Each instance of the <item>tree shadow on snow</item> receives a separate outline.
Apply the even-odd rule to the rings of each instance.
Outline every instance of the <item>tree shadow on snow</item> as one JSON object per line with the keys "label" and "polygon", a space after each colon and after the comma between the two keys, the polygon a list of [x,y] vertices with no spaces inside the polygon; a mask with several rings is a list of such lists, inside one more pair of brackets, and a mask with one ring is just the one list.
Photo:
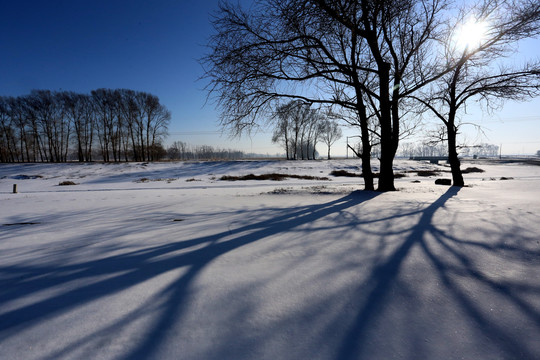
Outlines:
{"label": "tree shadow on snow", "polygon": [[[211,262],[223,255],[246,245],[277,234],[284,233],[302,225],[312,223],[326,216],[343,211],[375,197],[378,193],[357,191],[339,199],[318,205],[301,206],[282,210],[280,214],[263,221],[248,223],[235,229],[230,229],[211,235],[184,240],[71,265],[34,266],[23,264],[16,266],[0,267],[0,275],[8,280],[4,283],[0,298],[0,309],[3,304],[15,303],[20,299],[64,286],[67,290],[37,301],[0,314],[0,339],[8,339],[25,330],[85,305],[120,293],[173,270],[183,269],[182,274],[154,295],[144,304],[107,328],[98,330],[93,336],[99,337],[110,336],[146,315],[146,309],[151,308],[158,314],[153,318],[151,325],[133,348],[121,357],[127,359],[147,359],[152,357],[174,324],[181,320],[185,311],[189,288],[196,276]],[[65,347],[48,358],[71,357],[85,346],[89,339],[82,339]],[[81,286],[68,286],[74,282],[103,276],[98,282],[89,281],[81,282]]]}
{"label": "tree shadow on snow", "polygon": [[[302,314],[293,314],[281,323],[270,325],[263,335],[239,350],[226,353],[228,345],[241,342],[234,331],[222,334],[221,344],[216,344],[204,358],[254,358],[254,348],[263,348],[271,333],[295,334],[291,339],[281,338],[282,346],[294,346],[301,337],[310,348],[304,358],[358,359],[385,358],[415,359],[420,358],[458,358],[470,356],[478,348],[477,358],[536,359],[539,353],[529,340],[540,334],[540,316],[538,308],[531,305],[531,299],[538,299],[540,288],[525,281],[521,284],[513,279],[499,279],[482,268],[483,255],[510,263],[523,256],[523,248],[511,242],[474,242],[455,235],[453,231],[435,226],[434,217],[439,210],[444,210],[450,200],[458,194],[459,188],[452,187],[438,199],[423,209],[398,209],[390,215],[370,214],[373,218],[346,218],[336,225],[336,234],[340,226],[350,231],[378,233],[382,244],[373,264],[363,264],[368,276],[346,294],[335,293],[321,300],[318,308],[309,308],[313,304],[306,304]],[[117,358],[130,359],[154,359],[177,327],[188,315],[194,280],[215,261],[224,255],[250,244],[311,225],[328,216],[351,213],[360,205],[369,205],[378,192],[355,192],[341,198],[321,204],[278,209],[263,208],[260,213],[268,215],[264,220],[240,210],[237,215],[245,220],[237,227],[208,235],[195,237],[70,265],[41,266],[23,265],[0,268],[0,276],[9,279],[0,292],[0,306],[17,302],[35,294],[37,301],[0,313],[0,343],[28,329],[79,308],[121,293],[176,270],[171,281],[151,295],[138,306],[104,328],[100,328],[90,335],[69,344],[46,358],[69,358],[92,355],[86,346],[97,338],[112,337],[142,319],[149,319],[144,333],[130,340]],[[417,218],[415,222],[393,233],[385,224]],[[348,297],[345,311],[331,312],[339,297]],[[313,334],[299,334],[291,330],[298,322],[303,322],[301,330]],[[384,243],[386,238],[400,236],[401,240],[391,246]],[[516,330],[522,319],[528,319],[528,326]],[[540,257],[537,251],[528,254],[534,262]],[[487,307],[499,308],[500,314],[491,314]],[[245,308],[246,313],[233,315],[238,322],[249,310]],[[496,231],[485,236],[506,236],[508,232],[498,235]],[[359,270],[345,265],[338,270]],[[37,297],[50,290],[50,297]],[[374,230],[376,224],[383,224],[382,230]],[[183,358],[181,354],[168,354],[174,358]],[[461,330],[463,334],[454,335],[454,330]],[[466,340],[469,335],[482,337]],[[65,286],[65,291],[51,291]],[[432,308],[442,313],[429,313]],[[304,230],[307,237],[310,230]]]}
{"label": "tree shadow on snow", "polygon": [[[498,278],[498,273],[510,271],[504,268],[515,261],[526,267],[527,260],[537,265],[540,253],[511,243],[511,229],[500,229],[484,236],[500,237],[501,241],[489,242],[468,241],[451,235],[449,231],[438,228],[433,223],[434,214],[459,192],[459,187],[451,187],[444,195],[420,212],[420,218],[397,248],[379,264],[373,268],[367,281],[359,287],[357,295],[359,302],[354,319],[341,339],[335,358],[341,360],[397,357],[401,359],[434,358],[469,358],[473,353],[473,358],[536,359],[540,356],[540,313],[537,301],[540,294],[540,287],[535,279]],[[429,278],[437,279],[425,289],[444,295],[434,296],[426,302],[415,289],[408,289],[402,273],[408,260],[413,257],[421,259],[432,272],[414,271],[413,283],[421,283]],[[431,314],[433,318],[428,321],[422,318],[423,306],[431,306],[439,300],[443,303],[435,306],[443,311],[438,314]],[[484,259],[493,258],[499,263],[495,273],[482,269]],[[385,316],[398,301],[403,302],[395,323],[388,323],[392,316]],[[389,349],[382,356],[373,354],[385,347]],[[378,333],[374,328],[382,328]]]}

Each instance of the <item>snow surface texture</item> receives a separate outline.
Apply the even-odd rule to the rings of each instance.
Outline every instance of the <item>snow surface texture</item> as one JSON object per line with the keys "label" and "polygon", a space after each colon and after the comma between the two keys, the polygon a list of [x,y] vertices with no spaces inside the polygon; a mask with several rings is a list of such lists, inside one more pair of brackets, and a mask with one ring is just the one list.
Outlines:
{"label": "snow surface texture", "polygon": [[[328,176],[333,169],[360,173],[358,160],[294,162],[272,161],[131,164],[0,164],[0,359],[452,359],[540,359],[540,166],[517,164],[473,164],[486,171],[464,175],[470,187],[460,188],[433,185],[436,177],[421,177],[410,170],[450,170],[446,167],[411,161],[396,161],[396,171],[408,175],[396,181],[398,192],[380,194],[360,191],[362,179]],[[327,177],[331,180],[221,181],[220,176],[252,174],[278,173]],[[59,187],[66,180],[78,185]],[[16,182],[19,194],[11,193]],[[447,172],[437,177],[451,177]]]}

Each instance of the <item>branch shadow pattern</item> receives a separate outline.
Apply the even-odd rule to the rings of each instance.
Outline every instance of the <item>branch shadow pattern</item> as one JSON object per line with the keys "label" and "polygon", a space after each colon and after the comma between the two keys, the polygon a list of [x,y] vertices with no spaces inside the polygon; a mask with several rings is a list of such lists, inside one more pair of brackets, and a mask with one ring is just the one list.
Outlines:
{"label": "branch shadow pattern", "polygon": [[[150,359],[174,322],[180,321],[190,285],[195,277],[211,262],[224,254],[261,239],[291,230],[304,224],[312,223],[321,218],[357,205],[378,195],[374,192],[361,192],[357,191],[339,199],[318,205],[302,206],[286,210],[281,214],[263,221],[248,224],[211,235],[175,242],[73,265],[48,267],[25,265],[6,267],[0,267],[0,276],[10,279],[0,296],[0,305],[15,302],[21,298],[79,280],[106,276],[103,280],[87,283],[70,290],[25,306],[0,314],[0,338],[6,339],[17,335],[20,331],[59,315],[75,308],[121,292],[172,270],[186,268],[184,272],[164,289],[152,297],[152,301],[161,301],[162,308],[140,343],[122,357],[126,359]],[[109,332],[133,321],[139,314],[132,314],[103,331]],[[83,343],[74,343],[50,357],[70,356],[69,352],[76,349]],[[222,241],[225,237],[230,240]]]}
{"label": "branch shadow pattern", "polygon": [[[31,295],[84,279],[100,278],[99,282],[83,281],[81,285],[33,303],[0,313],[0,339],[8,339],[31,327],[84,305],[115,295],[167,273],[180,270],[167,285],[149,297],[137,308],[111,324],[96,331],[94,337],[111,336],[142,318],[150,318],[147,328],[115,358],[130,359],[153,359],[177,324],[182,322],[189,311],[190,292],[196,278],[212,263],[224,255],[256,242],[318,223],[323,218],[337,214],[345,214],[344,222],[336,225],[336,231],[340,228],[377,235],[382,241],[366,280],[356,285],[346,305],[346,317],[336,316],[321,333],[314,336],[309,353],[303,354],[310,358],[355,359],[382,358],[385,345],[400,359],[433,358],[434,348],[442,344],[427,344],[417,339],[418,333],[433,330],[413,323],[399,335],[412,343],[404,345],[389,333],[387,341],[373,339],[384,334],[377,330],[390,328],[388,312],[395,304],[395,297],[418,296],[405,277],[411,266],[420,260],[432,271],[449,303],[455,305],[449,310],[467,318],[466,326],[473,335],[483,334],[485,338],[479,340],[480,348],[496,358],[533,360],[540,356],[540,348],[529,340],[540,337],[540,286],[528,282],[518,283],[513,280],[498,279],[486,273],[478,259],[470,253],[471,249],[493,256],[504,254],[520,259],[524,248],[510,244],[480,243],[457,237],[450,231],[435,226],[434,215],[459,193],[459,188],[451,187],[445,194],[425,208],[400,210],[370,217],[355,216],[352,210],[376,197],[378,193],[358,192],[322,204],[262,210],[272,214],[262,221],[251,221],[254,217],[247,217],[233,229],[127,252],[73,265],[0,267],[0,277],[10,278],[0,295],[0,307]],[[512,313],[529,320],[521,332],[505,325],[505,321],[486,313],[485,304],[475,300],[470,283],[493,296],[497,305],[512,307]],[[322,309],[336,307],[335,298],[329,297],[296,318],[271,326],[268,332],[281,332],[294,321],[301,321],[310,326],[322,321]],[[222,343],[200,358],[254,358],[252,351],[230,352],[227,345],[233,335],[224,334]],[[80,339],[45,357],[51,359],[72,358],[83,349],[90,339]],[[378,230],[374,225],[416,217],[418,221],[403,229]],[[262,343],[245,341],[243,349],[263,348]],[[385,242],[387,237],[402,235],[402,241],[392,245]],[[529,260],[540,260],[540,252],[528,252]],[[463,335],[456,340],[449,339],[449,347],[465,340]],[[440,351],[450,358],[459,358],[460,354]],[[318,354],[318,348],[329,348],[325,356]],[[308,232],[329,228],[313,226]],[[338,270],[346,269],[347,263]]]}
{"label": "branch shadow pattern", "polygon": [[[460,188],[452,187],[437,200],[420,212],[421,217],[401,243],[382,263],[374,267],[367,283],[362,285],[358,291],[364,293],[369,290],[366,296],[358,294],[358,298],[364,298],[363,304],[359,307],[354,321],[341,342],[336,359],[343,360],[372,358],[370,352],[374,348],[369,344],[374,338],[369,336],[371,328],[377,325],[393,296],[396,289],[403,285],[400,279],[406,261],[417,250],[416,257],[421,257],[434,271],[433,275],[439,279],[444,289],[444,293],[457,305],[457,311],[463,314],[469,320],[467,324],[477,336],[486,338],[478,341],[483,351],[478,353],[478,358],[525,359],[530,360],[537,359],[540,355],[540,347],[536,339],[540,338],[540,285],[528,282],[518,283],[498,279],[491,277],[479,268],[482,264],[467,252],[476,249],[489,256],[499,256],[503,253],[505,258],[533,260],[539,265],[540,252],[531,253],[522,247],[509,245],[504,242],[494,245],[456,238],[446,231],[435,226],[433,220],[435,213],[460,192]],[[518,332],[494,314],[487,314],[485,307],[490,305],[475,299],[475,292],[470,289],[471,284],[478,287],[491,294],[500,307],[513,307],[519,316],[530,321],[526,331]],[[434,358],[423,340],[401,347],[401,352],[395,350],[403,359]],[[463,358],[458,348],[466,342],[461,336],[455,348],[450,350],[441,357],[441,352],[435,358]],[[433,331],[433,328],[423,328],[425,332]],[[414,333],[414,324],[407,329]],[[412,291],[408,296],[418,296]],[[410,353],[402,353],[403,349],[407,349]],[[421,283],[422,277],[415,280]]]}

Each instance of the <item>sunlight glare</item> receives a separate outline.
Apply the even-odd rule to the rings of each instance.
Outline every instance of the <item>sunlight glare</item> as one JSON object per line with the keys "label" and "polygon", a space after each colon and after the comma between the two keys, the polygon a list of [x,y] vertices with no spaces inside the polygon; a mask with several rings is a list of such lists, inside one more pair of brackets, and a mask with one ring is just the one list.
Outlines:
{"label": "sunlight glare", "polygon": [[484,21],[476,21],[475,19],[471,19],[465,23],[458,32],[456,40],[456,44],[459,50],[464,51],[474,49],[480,46],[485,39],[487,32],[487,23]]}

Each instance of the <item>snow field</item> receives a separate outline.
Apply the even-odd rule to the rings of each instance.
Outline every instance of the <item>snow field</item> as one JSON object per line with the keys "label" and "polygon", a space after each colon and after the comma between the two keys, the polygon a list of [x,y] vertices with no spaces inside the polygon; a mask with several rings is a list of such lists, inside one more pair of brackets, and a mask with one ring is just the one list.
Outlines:
{"label": "snow field", "polygon": [[[414,173],[396,181],[399,192],[380,194],[360,191],[361,179],[327,176],[334,168],[360,173],[358,161],[284,162],[263,161],[154,164],[40,164],[0,165],[0,358],[5,359],[448,359],[537,359],[540,353],[540,167],[516,164],[474,164],[487,172],[464,175],[469,187],[461,189],[433,185],[434,178],[417,177]],[[329,177],[332,181],[294,180],[225,182],[218,179],[223,175],[265,174],[274,172]],[[409,161],[396,161],[396,171],[443,169],[445,167]],[[79,184],[74,186],[57,186],[67,179]],[[11,195],[11,185],[18,184],[20,193]]]}

